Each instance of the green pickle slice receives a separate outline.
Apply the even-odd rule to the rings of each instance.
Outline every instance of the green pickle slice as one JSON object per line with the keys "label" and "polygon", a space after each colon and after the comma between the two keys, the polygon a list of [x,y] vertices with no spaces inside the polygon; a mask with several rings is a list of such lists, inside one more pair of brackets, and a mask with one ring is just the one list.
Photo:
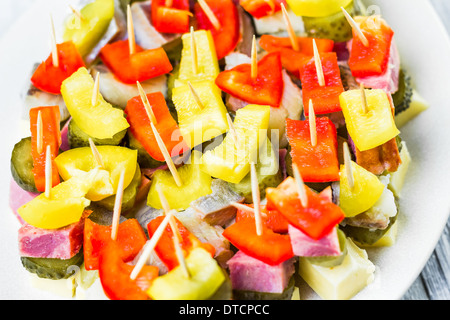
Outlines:
{"label": "green pickle slice", "polygon": [[235,290],[233,290],[233,299],[236,300],[291,300],[295,287],[295,278],[296,277],[292,276],[289,281],[288,285],[282,293],[256,292],[258,291]]}
{"label": "green pickle slice", "polygon": [[338,229],[337,231],[339,242],[341,254],[338,256],[330,256],[310,257],[306,257],[307,260],[311,263],[315,265],[327,268],[329,268],[337,266],[341,264],[345,258],[348,252],[347,246],[346,243],[346,238],[345,234],[342,230]]}
{"label": "green pickle slice", "polygon": [[[122,201],[121,212],[125,212],[133,208],[136,198],[137,192],[141,182],[141,171],[139,166],[137,163],[135,174],[132,180],[128,186],[124,189]],[[100,206],[105,208],[113,212],[115,203],[116,195],[111,196],[96,202]]]}
{"label": "green pickle slice", "polygon": [[37,275],[38,277],[47,279],[56,280],[66,279],[75,274],[78,269],[84,262],[83,248],[80,248],[79,252],[70,259],[42,258],[21,257],[22,264],[26,270]]}
{"label": "green pickle slice", "polygon": [[30,192],[38,192],[35,185],[33,170],[33,159],[31,153],[31,137],[21,139],[18,143],[16,143],[12,151],[10,167],[12,176],[15,182],[23,189]]}
{"label": "green pickle slice", "polygon": [[[309,37],[318,38],[330,39],[336,42],[346,42],[352,38],[352,29],[350,25],[347,21],[343,13],[340,11],[332,15],[324,17],[302,17],[304,24],[306,33]],[[354,16],[356,11],[352,0],[352,2],[344,9],[351,15]]]}
{"label": "green pickle slice", "polygon": [[410,106],[413,93],[413,88],[411,82],[411,76],[402,69],[400,69],[399,76],[399,87],[397,91],[392,96],[395,109],[395,116],[402,112],[408,109]]}
{"label": "green pickle slice", "polygon": [[362,245],[372,245],[385,235],[394,224],[398,216],[398,212],[397,215],[390,218],[389,226],[385,229],[377,229],[373,230],[368,228],[358,227],[348,225],[344,226],[341,226],[342,230],[347,236],[351,238],[355,241]]}
{"label": "green pickle slice", "polygon": [[[261,148],[266,148],[266,152],[260,152],[259,155],[260,159],[256,165],[256,169],[258,180],[261,198],[265,198],[265,188],[278,186],[283,180],[282,172],[279,163],[278,156],[273,149],[271,142],[267,139],[265,145]],[[235,192],[245,198],[244,203],[253,203],[252,196],[251,173],[249,173],[238,183],[229,183],[230,188]]]}
{"label": "green pickle slice", "polygon": [[90,136],[80,129],[78,125],[76,124],[74,120],[71,120],[68,125],[68,139],[70,148],[89,147],[89,138],[91,138],[95,145],[111,145],[116,146],[120,144],[127,133],[126,129],[119,132],[115,134],[112,138],[106,139],[100,139],[94,138]]}
{"label": "green pickle slice", "polygon": [[137,150],[138,152],[137,160],[140,167],[143,168],[157,168],[162,166],[166,163],[165,162],[161,162],[154,159],[149,154],[142,145],[134,136],[131,132],[128,132],[127,137],[128,135],[128,140],[127,147],[134,150]]}

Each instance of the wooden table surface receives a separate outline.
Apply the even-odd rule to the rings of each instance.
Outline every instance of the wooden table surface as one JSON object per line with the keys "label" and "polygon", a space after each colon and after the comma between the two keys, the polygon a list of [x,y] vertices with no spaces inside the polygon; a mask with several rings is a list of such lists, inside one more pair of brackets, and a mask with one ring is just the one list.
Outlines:
{"label": "wooden table surface", "polygon": [[[449,220],[438,244],[429,260],[420,275],[403,297],[403,300],[450,300],[450,220]],[[2,0],[2,9],[0,13],[0,37],[7,29],[8,24],[12,22],[10,18],[15,17],[29,5],[34,0]],[[450,0],[429,0],[435,7],[437,12],[441,18],[448,32],[450,33]]]}
{"label": "wooden table surface", "polygon": [[[444,231],[432,255],[420,275],[403,297],[403,300],[450,300],[450,218],[447,223]],[[428,0],[432,3],[445,26],[448,32],[450,33],[450,0]]]}

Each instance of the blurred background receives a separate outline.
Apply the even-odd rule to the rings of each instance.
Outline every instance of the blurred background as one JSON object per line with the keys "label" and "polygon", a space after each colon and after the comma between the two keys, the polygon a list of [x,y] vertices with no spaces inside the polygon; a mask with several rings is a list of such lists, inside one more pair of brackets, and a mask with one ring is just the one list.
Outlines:
{"label": "blurred background", "polygon": [[[450,220],[449,220],[437,246],[421,274],[407,292],[403,298],[405,300],[450,300]],[[0,10],[0,39],[8,32],[9,28],[18,18],[35,0],[2,0],[2,10]],[[427,0],[432,3],[446,28],[450,34],[450,0]],[[78,0],[60,0],[75,4]],[[415,1],[423,1],[421,0],[412,0]]]}

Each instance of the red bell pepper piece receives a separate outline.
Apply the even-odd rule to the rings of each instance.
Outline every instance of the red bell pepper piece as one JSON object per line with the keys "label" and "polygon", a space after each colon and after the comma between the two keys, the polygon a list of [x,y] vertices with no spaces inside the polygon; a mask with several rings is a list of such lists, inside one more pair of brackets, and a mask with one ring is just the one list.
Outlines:
{"label": "red bell pepper piece", "polygon": [[282,68],[280,56],[278,52],[266,54],[258,63],[258,71],[256,79],[252,79],[251,74],[251,64],[241,64],[229,70],[222,71],[216,78],[215,82],[218,87],[229,94],[249,103],[263,105],[268,105],[274,107],[279,107],[283,93],[284,85],[282,77]]}
{"label": "red bell pepper piece", "polygon": [[[156,119],[156,123],[154,125],[172,157],[177,156],[189,150],[189,148],[183,139],[176,122],[171,115],[168,108],[164,97],[161,92],[147,94],[148,100]],[[125,109],[125,113],[127,116],[127,120],[130,125],[130,131],[134,136],[143,146],[153,159],[163,162],[165,159],[159,147],[152,129],[149,119],[140,95],[129,100]]]}
{"label": "red bell pepper piece", "polygon": [[100,58],[121,82],[128,84],[136,84],[136,81],[142,82],[147,80],[170,72],[173,68],[165,51],[162,47],[158,48],[146,50],[142,49],[140,46],[136,45],[136,52],[130,56],[128,40],[122,40],[104,46],[100,52]]}
{"label": "red bell pepper piece", "polygon": [[148,300],[150,299],[146,292],[155,278],[157,278],[159,273],[158,267],[144,265],[137,278],[133,281],[130,277],[134,266],[128,264],[123,261],[121,245],[116,241],[109,241],[101,250],[99,257],[99,276],[104,292],[109,299],[114,300]]}
{"label": "red bell pepper piece", "polygon": [[165,33],[184,33],[189,32],[189,17],[192,15],[189,10],[189,0],[173,0],[172,7],[166,7],[165,0],[153,0],[151,3],[151,17],[152,23],[155,28],[158,32]]}
{"label": "red bell pepper piece", "polygon": [[393,30],[391,29],[383,19],[371,17],[357,17],[355,19],[369,43],[367,47],[365,46],[357,35],[355,31],[353,31],[353,38],[351,46],[349,61],[348,63],[354,77],[361,77],[374,76],[383,74],[388,66],[391,45],[394,34]]}
{"label": "red bell pepper piece", "polygon": [[293,254],[289,235],[285,235],[273,232],[273,231],[263,224],[262,235],[257,235],[256,230],[255,219],[247,218],[233,224],[225,229],[223,233],[223,236],[230,241],[233,245],[246,254],[252,257],[270,265],[277,265],[293,257]]}
{"label": "red bell pepper piece", "polygon": [[[306,37],[297,37],[297,41],[299,45],[299,51],[293,50],[290,39],[289,37],[280,37],[269,35],[262,35],[259,42],[261,47],[268,52],[280,52],[283,67],[296,77],[300,76],[299,70],[314,55],[312,38]],[[334,41],[327,39],[315,39],[319,53],[332,52],[334,47]]]}
{"label": "red bell pepper piece", "polygon": [[292,158],[292,162],[298,166],[302,179],[306,182],[326,182],[339,181],[339,166],[337,136],[337,132],[333,123],[326,117],[316,118],[316,127],[317,143],[314,147],[311,143],[309,120],[296,120],[286,119],[286,133],[291,149],[290,153]]}
{"label": "red bell pepper piece", "polygon": [[[37,107],[30,109],[29,115],[30,119],[31,143],[31,152],[33,160],[33,168],[32,170],[34,177],[36,189],[41,192],[45,192],[45,176],[46,154],[47,146],[50,146],[51,157],[52,161],[52,187],[60,183],[60,177],[56,165],[53,161],[59,153],[59,148],[61,144],[60,119],[60,111],[58,106],[45,106],[43,107]],[[42,125],[42,150],[38,150],[37,141],[38,137],[37,130],[37,121],[39,112],[41,113]]]}
{"label": "red bell pepper piece", "polygon": [[204,0],[216,17],[220,24],[220,28],[216,29],[211,22],[198,3],[194,4],[194,13],[197,23],[198,29],[210,30],[214,41],[217,57],[220,60],[233,51],[236,47],[240,39],[240,23],[238,11],[236,6],[232,0]]}
{"label": "red bell pepper piece", "polygon": [[[173,232],[169,224],[164,231],[155,248],[155,251],[158,256],[167,267],[169,271],[178,266],[179,264],[177,256],[176,257],[173,241]],[[184,256],[187,257],[190,251],[196,248],[201,247],[210,253],[213,258],[216,250],[210,243],[202,243],[196,236],[189,232],[179,220],[175,216],[174,219],[178,228],[181,239],[180,245],[183,251]],[[150,239],[164,219],[163,215],[152,220],[147,226]]]}
{"label": "red bell pepper piece", "polygon": [[303,207],[300,201],[295,180],[291,177],[287,177],[277,188],[269,188],[265,191],[269,207],[274,207],[285,216],[289,223],[299,229],[313,239],[318,240],[325,236],[339,223],[346,217],[340,207],[331,202],[327,197],[317,194],[305,185],[308,202],[307,207]]}
{"label": "red bell pepper piece", "polygon": [[37,88],[43,91],[53,94],[61,94],[61,83],[81,67],[86,66],[76,47],[72,41],[57,44],[58,63],[59,62],[58,68],[53,65],[52,54],[44,61],[40,64],[31,77],[32,84]]}
{"label": "red bell pepper piece", "polygon": [[[288,222],[280,212],[274,208],[270,208],[265,205],[261,205],[261,214],[262,220],[266,227],[270,229],[276,233],[288,233]],[[247,210],[238,209],[236,215],[236,223],[244,219],[255,219],[254,213],[246,211]],[[247,207],[254,208],[254,204],[249,204]]]}
{"label": "red bell pepper piece", "polygon": [[[339,96],[344,90],[340,75],[340,70],[338,65],[336,53],[332,52],[333,53],[325,53],[321,54],[322,67],[325,81],[325,86],[320,86],[318,79],[317,71],[313,57],[300,69],[300,77],[302,85],[303,102],[304,106],[309,106],[309,100],[312,100],[314,107],[315,114],[326,114],[341,111]],[[305,116],[309,116],[309,108],[305,107]]]}
{"label": "red bell pepper piece", "polygon": [[[100,225],[89,219],[86,219],[84,229],[84,241],[83,246],[85,265],[85,270],[98,270],[99,266],[99,256],[102,248],[112,241],[111,236],[111,226]],[[124,262],[129,262],[135,258],[147,241],[147,238],[142,228],[136,219],[129,219],[119,224],[116,242],[122,251],[121,258]]]}
{"label": "red bell pepper piece", "polygon": [[244,9],[246,11],[255,18],[257,19],[272,15],[277,12],[281,11],[281,2],[286,6],[286,0],[240,0],[240,4]]}

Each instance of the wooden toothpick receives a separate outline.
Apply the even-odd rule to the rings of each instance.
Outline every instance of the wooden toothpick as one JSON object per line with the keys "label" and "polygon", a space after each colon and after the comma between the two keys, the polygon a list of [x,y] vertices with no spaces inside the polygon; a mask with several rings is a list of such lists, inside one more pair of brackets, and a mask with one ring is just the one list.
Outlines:
{"label": "wooden toothpick", "polygon": [[97,148],[92,139],[93,138],[89,138],[89,143],[91,150],[92,153],[94,157],[94,159],[98,167],[103,168],[104,168],[104,164],[101,156]]}
{"label": "wooden toothpick", "polygon": [[204,12],[215,29],[218,30],[221,28],[221,25],[217,17],[206,2],[205,0],[198,0],[198,3]]}
{"label": "wooden toothpick", "polygon": [[42,153],[43,149],[43,125],[41,112],[39,109],[37,117],[37,124],[36,129],[37,133],[36,138],[37,136],[37,151],[40,155]]}
{"label": "wooden toothpick", "polygon": [[293,50],[298,51],[300,50],[296,35],[291,22],[287,11],[283,3],[281,3],[281,7],[284,20],[290,40]]}
{"label": "wooden toothpick", "polygon": [[298,164],[293,163],[292,165],[293,169],[294,177],[296,183],[298,195],[302,205],[305,209],[308,205],[308,200],[306,192],[306,188],[303,181],[297,165]]}
{"label": "wooden toothpick", "polygon": [[46,151],[45,170],[45,195],[49,200],[51,196],[52,180],[52,164],[51,149],[50,145],[47,145]]}
{"label": "wooden toothpick", "polygon": [[155,126],[151,121],[150,123],[151,127],[158,145],[164,157],[166,163],[178,187],[182,187],[183,183],[175,165],[164,143]]}
{"label": "wooden toothpick", "polygon": [[165,214],[165,218],[158,227],[155,232],[145,245],[141,255],[138,260],[130,275],[130,280],[135,280],[153,251],[162,235],[169,222],[172,218],[176,210],[171,210]]}
{"label": "wooden toothpick", "polygon": [[253,37],[252,43],[251,58],[251,77],[253,80],[257,78],[258,70],[257,51],[256,42],[256,38],[254,34]]}
{"label": "wooden toothpick", "polygon": [[[186,277],[190,279],[190,274],[188,269],[180,243],[182,240],[182,238],[175,220],[173,216],[169,221],[169,224],[172,230],[173,234],[173,241],[176,255],[179,263]],[[157,185],[156,189],[165,214],[170,213],[170,207],[167,200],[164,195],[160,187]]]}
{"label": "wooden toothpick", "polygon": [[365,35],[364,34],[361,29],[355,21],[351,16],[345,9],[346,8],[341,7],[341,9],[349,24],[351,25],[352,29],[356,31],[358,37],[361,41],[365,47],[368,47],[369,46],[369,42]]}
{"label": "wooden toothpick", "polygon": [[259,183],[256,170],[256,166],[254,162],[251,162],[251,178],[252,196],[254,207],[255,222],[256,226],[256,231],[258,236],[262,235],[263,227],[262,219],[261,215],[260,196]]}
{"label": "wooden toothpick", "polygon": [[320,86],[325,86],[325,79],[322,64],[321,58],[317,47],[315,39],[313,39],[313,44],[314,58],[318,80]]}
{"label": "wooden toothpick", "polygon": [[362,105],[363,112],[366,113],[369,111],[368,108],[367,98],[364,85],[365,84],[361,83],[360,86],[361,95]]}
{"label": "wooden toothpick", "polygon": [[192,85],[190,81],[188,81],[188,86],[193,97],[196,103],[200,109],[204,109],[204,106],[200,99],[199,95],[197,93]]}
{"label": "wooden toothpick", "polygon": [[96,106],[98,104],[99,88],[99,82],[100,72],[97,72],[97,73],[94,84],[91,101],[92,106]]}
{"label": "wooden toothpick", "polygon": [[115,202],[113,212],[112,228],[111,233],[111,239],[115,241],[117,238],[119,224],[121,212],[122,203],[123,199],[124,187],[125,169],[124,168],[121,172],[121,173],[115,197]]}
{"label": "wooden toothpick", "polygon": [[71,5],[69,3],[69,7],[73,13],[74,14],[81,20],[84,20],[84,18],[80,11],[76,9]]}
{"label": "wooden toothpick", "polygon": [[349,143],[345,142],[343,144],[344,166],[345,164],[346,174],[347,178],[350,189],[353,189],[354,187],[354,179],[353,172],[352,161],[348,144]]}
{"label": "wooden toothpick", "polygon": [[127,29],[128,33],[129,51],[130,55],[134,54],[136,51],[136,46],[135,37],[133,20],[131,11],[131,7],[129,4],[127,7]]}
{"label": "wooden toothpick", "polygon": [[190,29],[191,41],[191,52],[192,66],[194,75],[198,74],[198,67],[197,48],[196,43],[194,29],[192,25]]}
{"label": "wooden toothpick", "polygon": [[316,122],[316,118],[313,103],[311,98],[309,101],[309,122],[310,132],[311,144],[314,148],[317,144],[317,135]]}
{"label": "wooden toothpick", "polygon": [[50,15],[51,25],[51,36],[52,54],[51,52],[52,58],[52,62],[54,67],[59,67],[59,60],[57,44],[56,39],[54,23],[52,16],[53,15]]}
{"label": "wooden toothpick", "polygon": [[137,81],[137,86],[141,100],[143,103],[146,113],[150,120],[153,124],[157,124],[157,121],[154,113],[152,108],[150,104],[147,96],[139,81]]}

